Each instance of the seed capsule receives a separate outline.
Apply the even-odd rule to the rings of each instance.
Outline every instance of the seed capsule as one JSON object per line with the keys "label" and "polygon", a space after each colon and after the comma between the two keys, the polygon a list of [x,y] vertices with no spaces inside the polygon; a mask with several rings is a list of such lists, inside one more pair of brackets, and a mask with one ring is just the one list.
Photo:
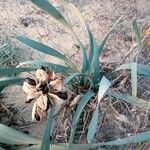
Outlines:
{"label": "seed capsule", "polygon": [[69,97],[68,96],[67,92],[58,92],[54,94],[56,95],[60,98],[65,100]]}
{"label": "seed capsule", "polygon": [[31,85],[35,86],[36,85],[36,81],[35,80],[28,77],[24,79],[24,81]]}

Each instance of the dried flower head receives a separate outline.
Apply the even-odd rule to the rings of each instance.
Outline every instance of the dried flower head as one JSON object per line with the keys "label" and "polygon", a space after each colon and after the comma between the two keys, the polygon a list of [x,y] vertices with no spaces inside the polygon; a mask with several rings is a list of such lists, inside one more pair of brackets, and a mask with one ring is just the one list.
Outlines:
{"label": "dried flower head", "polygon": [[68,98],[69,95],[68,94],[65,90],[64,86],[63,85],[64,77],[61,75],[56,74],[52,71],[48,69],[50,68],[44,67],[42,66],[40,70],[39,68],[36,72],[35,76],[32,78],[29,77],[25,78],[23,86],[23,90],[27,93],[27,98],[26,103],[29,103],[34,100],[34,104],[32,110],[32,120],[36,120],[35,119],[38,121],[42,120],[42,118],[46,116],[46,114],[47,110],[53,106],[55,104],[57,104],[57,106],[62,106]]}

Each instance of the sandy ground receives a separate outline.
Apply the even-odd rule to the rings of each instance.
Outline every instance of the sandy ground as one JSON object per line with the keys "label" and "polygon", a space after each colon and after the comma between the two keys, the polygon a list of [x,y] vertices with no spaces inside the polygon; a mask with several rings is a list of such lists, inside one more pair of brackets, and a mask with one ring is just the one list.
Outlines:
{"label": "sandy ground", "polygon": [[[21,61],[36,59],[44,59],[52,62],[59,63],[63,63],[59,60],[42,54],[33,50],[28,47],[21,44],[15,38],[16,35],[25,35],[29,37],[37,40],[59,50],[63,51],[72,60],[80,67],[81,61],[81,51],[77,48],[74,40],[72,36],[57,22],[50,16],[35,6],[28,0],[0,0],[0,34],[5,33],[10,37],[13,43],[17,44],[20,49],[22,53],[21,57]],[[124,15],[123,19],[117,26],[113,33],[109,38],[101,60],[105,66],[118,66],[123,63],[123,58],[125,58],[129,51],[132,46],[132,38],[133,34],[131,26],[131,22],[136,16],[142,28],[148,25],[150,21],[150,9],[140,0],[131,0],[127,1],[121,0],[120,1],[116,0],[74,0],[74,3],[80,8],[85,19],[91,28],[98,42],[103,36],[110,28],[120,16]],[[19,86],[8,87],[4,92],[8,96],[2,100],[7,104],[12,104],[18,111],[16,118],[18,122],[24,120],[26,124],[31,124],[20,128],[28,131],[32,134],[41,138],[41,134],[43,123],[39,125],[31,123],[31,113],[32,105],[26,105],[24,101],[25,101],[26,96],[22,90]],[[87,38],[84,29],[79,21],[78,16],[73,16],[59,5],[57,5],[58,7],[72,23],[75,30],[85,45],[85,47],[88,47],[87,42]],[[145,58],[144,54],[142,61],[143,63],[147,64],[150,57],[148,50]],[[125,62],[129,62],[132,55],[126,58]],[[118,138],[118,132],[114,137]],[[120,131],[117,126],[115,129]]]}

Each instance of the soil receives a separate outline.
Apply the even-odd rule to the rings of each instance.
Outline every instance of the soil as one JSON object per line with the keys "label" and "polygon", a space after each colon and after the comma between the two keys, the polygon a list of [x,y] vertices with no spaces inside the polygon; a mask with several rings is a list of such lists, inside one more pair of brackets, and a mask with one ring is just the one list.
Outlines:
{"label": "soil", "polygon": [[[59,60],[36,51],[22,44],[15,39],[16,35],[23,35],[39,41],[63,52],[80,68],[82,61],[81,51],[73,38],[67,30],[65,29],[49,15],[32,4],[30,0],[2,0],[0,3],[0,35],[4,34],[11,39],[16,48],[20,50],[20,62],[36,59],[43,59],[55,63],[64,63]],[[130,0],[126,1],[122,0],[72,0],[80,9],[87,23],[95,35],[97,41],[98,43],[103,36],[111,27],[119,17],[123,15],[123,18],[110,36],[100,60],[105,69],[111,68],[112,70],[123,63],[130,62],[135,52],[135,50],[129,53],[133,46],[134,34],[132,28],[132,20],[136,17],[139,23],[141,31],[150,25],[150,10],[148,4],[147,4],[141,0]],[[148,113],[141,110],[142,114],[140,114],[140,110],[137,112],[132,112],[128,111],[128,105],[107,97],[102,103],[101,106],[105,123],[98,128],[98,133],[95,139],[95,142],[100,141],[107,141],[120,138],[131,135],[139,131],[148,130],[150,126],[149,124],[144,127],[145,124],[139,123],[138,120],[141,121],[148,118]],[[10,86],[4,90],[5,97],[1,98],[4,104],[8,106],[12,105],[14,109],[18,111],[14,113],[14,120],[18,123],[10,126],[22,131],[27,131],[34,136],[41,137],[45,121],[38,124],[31,122],[31,116],[32,104],[29,105],[25,104],[26,95],[20,86]],[[61,6],[53,1],[58,8],[71,22],[75,30],[87,49],[88,46],[86,33],[77,16],[72,15]],[[149,78],[139,76],[138,95],[146,100],[150,100],[150,90],[149,86],[150,82]],[[139,61],[143,64],[149,64],[150,56],[149,47],[146,45],[142,50]],[[104,150],[115,149],[122,150],[135,148],[136,147],[128,145],[130,146],[112,147],[100,148]],[[118,112],[119,119],[111,115],[113,110],[108,112],[109,107]],[[126,92],[130,90],[129,82],[122,91]],[[126,122],[121,120],[121,116],[128,118]],[[64,133],[60,131],[60,136],[63,136]],[[123,74],[129,75],[128,71]],[[85,141],[84,135],[82,140]],[[23,75],[27,77],[27,74]],[[146,150],[147,148],[142,149]]]}

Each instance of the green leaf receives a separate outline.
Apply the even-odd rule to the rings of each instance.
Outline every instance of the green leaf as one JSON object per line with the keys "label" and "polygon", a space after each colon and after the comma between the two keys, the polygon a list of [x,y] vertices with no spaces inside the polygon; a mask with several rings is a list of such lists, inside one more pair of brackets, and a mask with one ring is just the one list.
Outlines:
{"label": "green leaf", "polygon": [[100,68],[99,55],[99,51],[98,51],[96,46],[95,48],[96,45],[94,47],[94,56],[93,60],[94,58],[93,65],[94,68],[92,69],[94,70],[93,75],[93,81],[94,89],[97,89],[98,86],[97,85],[100,81],[101,76],[100,75]]}
{"label": "green leaf", "polygon": [[107,40],[107,39],[115,27],[122,18],[124,16],[121,16],[116,22],[110,30],[105,34],[103,38],[100,42],[98,49],[99,53],[101,54],[102,51]]}
{"label": "green leaf", "polygon": [[[89,144],[72,144],[72,150],[89,150],[91,148]],[[51,145],[51,150],[66,150],[68,145],[67,143],[58,143],[56,144],[57,143]],[[33,145],[35,146],[31,146],[23,149],[24,150],[39,150],[40,149],[40,145]]]}
{"label": "green leaf", "polygon": [[23,78],[19,77],[5,77],[1,79],[0,80],[0,87],[4,87],[9,85],[18,84],[19,85],[23,83]]}
{"label": "green leaf", "polygon": [[74,136],[76,128],[76,126],[79,120],[79,118],[85,106],[89,101],[90,99],[91,101],[91,98],[96,94],[94,92],[90,91],[89,91],[81,98],[76,110],[75,115],[74,113],[72,124],[71,133],[69,141],[68,150],[71,150]]}
{"label": "green leaf", "polygon": [[41,145],[40,150],[50,150],[50,146],[49,148],[50,142],[50,137],[52,125],[52,123],[54,112],[54,106],[52,109],[48,111],[48,115],[45,128],[44,133],[42,140],[42,141]]}
{"label": "green leaf", "polygon": [[7,150],[5,149],[1,147],[0,146],[0,150]]}
{"label": "green leaf", "polygon": [[36,138],[29,135],[27,135],[18,131],[15,130],[4,125],[0,124],[0,142],[2,143],[14,145],[20,145],[35,144],[39,144],[40,142],[40,140]]}
{"label": "green leaf", "polygon": [[56,57],[60,59],[65,59],[65,55],[63,53],[56,50],[52,48],[41,43],[34,40],[30,39],[26,37],[21,36],[17,36],[16,38],[23,43],[31,47],[36,50],[49,55]]}
{"label": "green leaf", "polygon": [[132,62],[131,65],[131,80],[132,92],[132,96],[138,97],[137,96],[137,62]]}
{"label": "green leaf", "polygon": [[83,110],[85,106],[88,102],[88,101],[96,94],[91,91],[88,91],[81,99],[78,106],[74,116],[73,119],[72,125],[70,138],[69,141],[68,150],[72,149],[72,145],[75,132],[76,128],[76,124],[77,124],[82,111]]}
{"label": "green leaf", "polygon": [[89,62],[87,57],[86,50],[80,40],[78,38],[78,42],[80,47],[82,51],[82,73],[86,73],[88,71],[89,67]]}
{"label": "green leaf", "polygon": [[[150,66],[147,65],[137,64],[137,71],[141,74],[143,74],[147,76],[150,76]],[[131,63],[127,63],[129,64],[124,64],[119,67],[114,71],[116,71],[124,69],[131,69]]]}
{"label": "green leaf", "polygon": [[64,74],[72,72],[71,71],[71,69],[66,66],[61,65],[57,64],[50,63],[45,61],[39,60],[35,60],[33,61],[29,61],[23,62],[18,66],[31,65],[35,65],[41,67],[42,66],[46,66],[52,70],[56,71],[54,72],[64,73]]}
{"label": "green leaf", "polygon": [[52,4],[47,1],[49,0],[31,0],[33,3],[43,10],[47,12],[55,19],[67,28],[71,30],[72,30],[72,27],[71,26],[67,21],[61,14]]}
{"label": "green leaf", "polygon": [[106,142],[100,142],[93,145],[93,148],[98,146],[113,145],[120,145],[129,144],[142,142],[150,140],[150,131],[146,131],[146,132],[139,133],[135,135],[120,139],[112,141]]}
{"label": "green leaf", "polygon": [[88,143],[92,143],[93,140],[96,132],[98,120],[99,118],[99,107],[98,104],[93,114],[89,127],[87,137]]}
{"label": "green leaf", "polygon": [[75,78],[79,76],[86,76],[84,77],[88,78],[89,81],[91,82],[91,81],[86,74],[80,73],[74,73],[72,74],[65,79],[64,81],[64,85],[70,84],[68,83],[70,82]]}
{"label": "green leaf", "polygon": [[8,75],[17,74],[23,72],[35,71],[37,68],[33,68],[29,67],[31,68],[0,68],[0,75]]}
{"label": "green leaf", "polygon": [[93,63],[94,53],[94,47],[96,47],[95,44],[96,46],[96,42],[94,37],[88,26],[87,25],[87,30],[89,42],[90,47],[89,56],[89,64],[92,64]]}
{"label": "green leaf", "polygon": [[109,88],[111,86],[111,82],[104,76],[99,84],[98,98],[98,102],[95,110],[92,117],[89,127],[87,137],[88,143],[91,143],[93,141],[96,131],[99,115],[99,105],[101,100],[104,96],[106,92]]}
{"label": "green leaf", "polygon": [[133,105],[135,105],[139,107],[146,108],[144,109],[149,109],[149,104],[150,106],[149,102],[146,101],[136,97],[131,96],[127,94],[124,94],[120,92],[116,92],[112,90],[109,89],[107,92],[107,95],[111,96],[124,101],[129,103]]}
{"label": "green leaf", "polygon": [[73,117],[72,126],[75,126],[78,122],[80,116],[85,106],[89,101],[90,99],[91,101],[91,98],[96,94],[94,92],[90,91],[88,91],[80,100],[80,101],[78,105],[75,113]]}
{"label": "green leaf", "polygon": [[133,22],[133,29],[135,33],[136,37],[137,43],[138,52],[140,52],[142,48],[140,47],[142,47],[141,44],[142,46],[141,41],[140,31],[139,31],[136,19],[134,19]]}
{"label": "green leaf", "polygon": [[[126,145],[134,143],[138,143],[150,140],[150,131],[147,131],[140,133],[130,136],[120,139],[120,138],[116,140],[105,142],[101,142],[89,144],[72,144],[72,150],[90,150],[88,149],[104,146],[120,145]],[[66,143],[59,143],[57,144],[52,144],[52,149],[50,150],[66,150],[68,144]],[[38,149],[34,149],[34,148],[35,147],[39,147],[39,145],[35,146],[31,146],[33,149],[22,149],[25,150],[40,150]]]}

